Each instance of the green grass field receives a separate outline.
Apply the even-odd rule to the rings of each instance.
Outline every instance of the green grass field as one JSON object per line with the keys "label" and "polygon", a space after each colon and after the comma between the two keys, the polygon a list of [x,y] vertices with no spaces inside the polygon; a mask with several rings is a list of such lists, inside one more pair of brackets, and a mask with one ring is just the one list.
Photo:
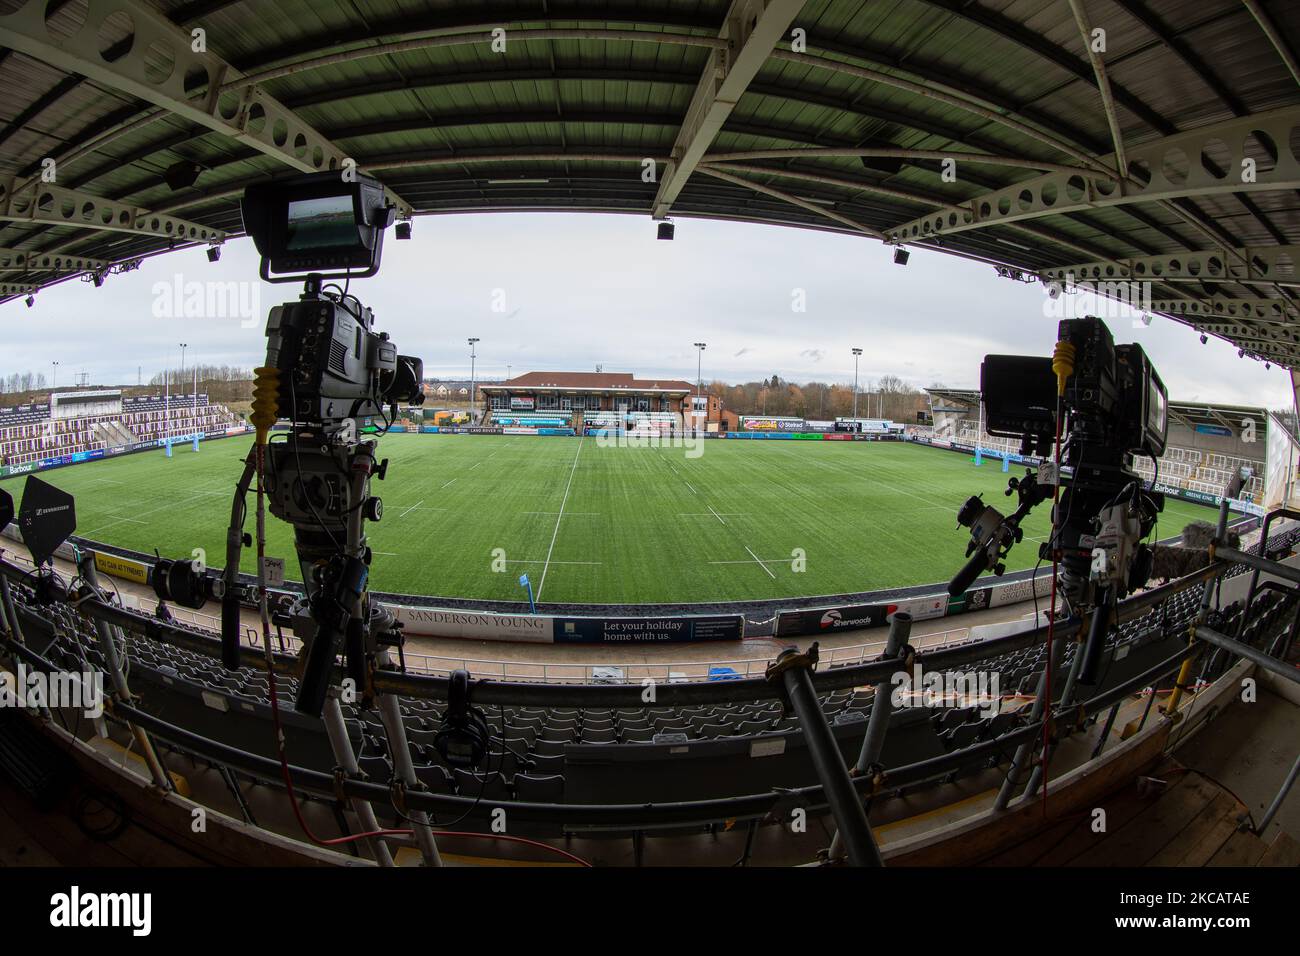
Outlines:
{"label": "green grass field", "polygon": [[[540,601],[649,603],[756,599],[862,591],[945,581],[963,565],[967,531],[956,527],[955,512],[968,495],[982,492],[989,503],[1008,503],[1000,461],[987,461],[977,469],[967,456],[908,444],[866,442],[708,441],[697,458],[682,448],[603,447],[595,438],[399,435],[381,439],[381,456],[391,459],[387,480],[373,484],[385,505],[384,520],[369,527],[374,559],[371,582],[375,590],[488,599],[525,600],[517,577],[528,572]],[[238,438],[177,448],[169,461],[160,450],[65,468],[40,477],[75,495],[78,535],[140,551],[181,558],[202,547],[213,565],[222,564],[230,498],[249,442]],[[1008,569],[1030,568],[1049,525],[1049,506],[1043,504],[1026,523],[1026,541],[1012,551]],[[1170,499],[1160,524],[1160,537],[1173,536],[1191,519],[1213,520],[1211,508]],[[268,553],[292,560],[291,529],[268,514]],[[22,479],[9,479],[5,486],[19,499]],[[248,550],[244,570],[254,570]]]}

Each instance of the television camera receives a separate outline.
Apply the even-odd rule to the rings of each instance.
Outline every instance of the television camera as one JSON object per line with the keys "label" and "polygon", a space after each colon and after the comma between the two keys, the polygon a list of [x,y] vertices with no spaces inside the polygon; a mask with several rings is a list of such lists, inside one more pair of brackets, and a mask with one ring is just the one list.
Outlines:
{"label": "television camera", "polygon": [[[166,562],[159,594],[194,607],[213,597],[222,604],[222,660],[227,669],[239,667],[240,595],[238,572],[242,550],[254,541],[244,529],[247,493],[256,478],[272,514],[294,526],[296,552],[307,594],[292,610],[294,632],[304,640],[295,710],[319,718],[340,652],[345,653],[346,671],[358,688],[366,687],[366,660],[379,647],[400,644],[400,628],[390,612],[367,598],[369,551],[364,522],[382,519],[382,501],[371,490],[371,480],[385,478],[388,460],[377,460],[377,436],[389,430],[399,404],[422,405],[423,361],[399,352],[386,333],[376,331],[373,312],[348,290],[349,279],[376,275],[380,264],[384,230],[394,221],[395,211],[377,180],[333,172],[303,175],[250,186],[242,199],[243,222],[261,257],[260,275],[270,282],[303,281],[302,295],[271,309],[266,328],[268,342],[265,365],[256,369],[252,419],[257,435],[234,496],[227,539],[225,570],[220,578],[191,562]],[[279,584],[283,568],[259,554],[259,582]],[[289,424],[282,440],[271,441],[271,429],[281,420]],[[258,538],[263,538],[262,517],[258,515]],[[344,279],[342,287],[325,279]]]}
{"label": "television camera", "polygon": [[1052,358],[988,354],[981,367],[981,392],[989,434],[1020,439],[1022,456],[1043,458],[1042,465],[1010,480],[1006,496],[1016,495],[1018,508],[1006,515],[974,495],[958,510],[958,523],[970,529],[968,562],[947,586],[951,595],[962,595],[985,569],[1002,575],[1009,550],[1023,539],[1022,521],[1036,505],[1054,498],[1052,537],[1040,546],[1039,559],[1056,560],[1058,588],[1073,613],[1092,613],[1078,681],[1093,685],[1117,600],[1146,584],[1152,573],[1153,549],[1142,541],[1151,533],[1165,502],[1162,494],[1150,490],[1132,467],[1134,455],[1148,456],[1155,462],[1165,449],[1168,426],[1167,391],[1150,361],[1138,344],[1116,345],[1108,327],[1095,317],[1061,321]]}

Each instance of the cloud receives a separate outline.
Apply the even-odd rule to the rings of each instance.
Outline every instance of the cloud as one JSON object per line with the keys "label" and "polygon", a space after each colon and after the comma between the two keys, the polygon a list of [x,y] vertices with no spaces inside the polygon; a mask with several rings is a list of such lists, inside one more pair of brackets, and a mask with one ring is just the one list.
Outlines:
{"label": "cloud", "polygon": [[[859,237],[733,222],[681,221],[673,243],[657,242],[642,216],[521,213],[420,217],[410,242],[388,243],[380,276],[349,284],[403,353],[421,356],[429,376],[469,377],[468,336],[479,336],[477,375],[490,378],[536,370],[603,369],[695,380],[697,355],[691,343],[704,340],[703,376],[736,383],[777,374],[792,381],[853,379],[852,347],[861,347],[860,381],[895,375],[916,386],[977,387],[981,360],[987,352],[1051,355],[1059,317],[1048,314],[1049,301],[1068,307],[1077,296],[1048,300],[1042,287],[997,278],[992,267],[917,248],[901,270],[878,243]],[[251,240],[228,241],[220,262],[210,264],[201,248],[146,259],[138,271],[109,277],[102,288],[74,280],[42,291],[30,311],[19,299],[0,307],[6,342],[0,372],[49,372],[57,359],[61,381],[85,370],[94,385],[132,384],[179,363],[179,342],[188,342],[187,362],[255,367],[265,360],[265,315],[274,304],[297,298],[298,286],[263,284]],[[1109,321],[1117,342],[1139,342],[1177,399],[1197,394],[1202,401],[1290,407],[1288,372],[1236,357],[1236,348],[1216,339],[1201,347],[1193,330],[1158,316],[1148,327],[1122,317]],[[154,285],[179,283],[233,283],[256,296],[257,314],[248,321],[222,314],[156,316]],[[806,289],[806,312],[793,311],[790,289]]]}

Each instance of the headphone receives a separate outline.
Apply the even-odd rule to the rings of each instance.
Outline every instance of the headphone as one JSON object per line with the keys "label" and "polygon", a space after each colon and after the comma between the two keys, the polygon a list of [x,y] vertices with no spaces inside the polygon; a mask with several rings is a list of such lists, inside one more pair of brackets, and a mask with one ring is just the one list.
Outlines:
{"label": "headphone", "polygon": [[470,676],[467,670],[459,669],[452,672],[449,679],[448,706],[443,715],[443,724],[435,736],[433,745],[448,766],[471,769],[483,763],[489,751],[491,733],[484,714],[470,703]]}

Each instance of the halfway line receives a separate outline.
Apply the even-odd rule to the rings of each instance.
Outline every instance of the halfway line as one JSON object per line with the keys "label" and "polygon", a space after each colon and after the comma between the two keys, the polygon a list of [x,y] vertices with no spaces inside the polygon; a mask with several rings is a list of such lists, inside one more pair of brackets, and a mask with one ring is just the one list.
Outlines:
{"label": "halfway line", "polygon": [[537,591],[536,600],[540,601],[546,580],[546,576],[557,537],[567,500],[585,436],[580,441],[577,448],[564,494],[550,545]]}

